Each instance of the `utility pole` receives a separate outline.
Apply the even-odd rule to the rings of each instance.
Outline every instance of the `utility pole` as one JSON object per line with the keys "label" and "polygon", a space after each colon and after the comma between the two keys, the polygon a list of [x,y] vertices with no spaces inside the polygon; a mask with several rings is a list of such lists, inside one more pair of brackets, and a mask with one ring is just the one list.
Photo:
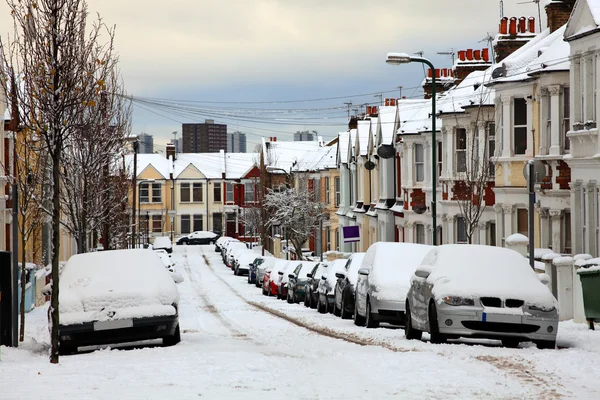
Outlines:
{"label": "utility pole", "polygon": [[132,248],[136,248],[137,241],[136,240],[136,226],[137,204],[137,156],[139,143],[137,137],[133,144],[134,155],[133,158],[133,164],[132,187],[132,199],[133,203],[132,212],[132,231],[131,242]]}
{"label": "utility pole", "polygon": [[399,99],[402,99],[402,92],[403,86],[397,86],[397,87],[399,90]]}
{"label": "utility pole", "polygon": [[377,94],[373,96],[377,98],[377,96],[380,100],[380,106],[383,106],[383,94]]}
{"label": "utility pole", "polygon": [[344,103],[347,107],[348,119],[350,118],[350,109],[352,105],[352,102],[346,102]]}

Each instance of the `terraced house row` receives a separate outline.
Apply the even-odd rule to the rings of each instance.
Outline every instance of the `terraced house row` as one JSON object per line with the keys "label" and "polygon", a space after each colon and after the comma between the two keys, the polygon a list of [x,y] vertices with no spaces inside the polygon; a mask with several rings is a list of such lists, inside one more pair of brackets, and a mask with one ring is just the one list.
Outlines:
{"label": "terraced house row", "polygon": [[[529,160],[537,160],[546,171],[537,183],[534,220],[535,246],[566,254],[588,253],[598,257],[600,247],[598,178],[600,174],[600,152],[597,122],[599,109],[597,89],[599,85],[600,3],[596,0],[548,1],[545,6],[549,26],[537,33],[535,18],[502,18],[494,43],[493,60],[487,49],[459,51],[453,68],[431,71],[423,83],[425,99],[388,99],[382,107],[369,107],[364,115],[350,121],[348,131],[340,133],[337,159],[341,180],[341,201],[337,213],[341,226],[359,226],[360,242],[344,244],[340,233],[341,251],[364,251],[375,241],[394,241],[432,244],[435,238],[437,243],[475,243],[504,246],[506,238],[515,233],[528,234],[528,197],[524,167]],[[432,116],[431,85],[435,73],[437,93],[437,114]],[[432,203],[434,190],[437,198],[436,222],[433,226]],[[436,117],[436,140],[432,140],[432,120]],[[436,171],[436,182],[431,181],[434,167]],[[432,159],[434,146],[437,158]]]}

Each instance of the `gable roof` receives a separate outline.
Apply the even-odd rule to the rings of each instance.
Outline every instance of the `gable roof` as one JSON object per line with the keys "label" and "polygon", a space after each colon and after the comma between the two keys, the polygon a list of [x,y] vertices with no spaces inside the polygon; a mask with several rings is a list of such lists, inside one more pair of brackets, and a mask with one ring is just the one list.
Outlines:
{"label": "gable roof", "polygon": [[348,161],[348,149],[350,138],[350,132],[340,132],[338,135],[338,140],[337,153],[336,162],[338,165],[342,164],[346,164]]}
{"label": "gable roof", "polygon": [[378,144],[392,144],[393,139],[398,128],[398,110],[397,106],[382,106],[379,110],[379,118],[377,127],[378,137]]}
{"label": "gable roof", "polygon": [[263,152],[265,152],[265,165],[283,169],[287,171],[294,167],[297,162],[303,157],[306,152],[315,151],[322,147],[323,143],[322,141],[277,141],[273,142],[267,142],[263,143]]}
{"label": "gable roof", "polygon": [[321,147],[315,151],[306,152],[296,165],[295,170],[300,172],[305,171],[316,171],[328,169],[332,169],[337,167],[336,158],[337,146],[329,146],[325,147]]}
{"label": "gable roof", "polygon": [[368,156],[368,149],[369,137],[371,134],[371,119],[366,119],[364,120],[359,120],[357,124],[357,132],[355,148],[357,155],[362,156]]}
{"label": "gable roof", "polygon": [[463,113],[465,107],[473,106],[494,105],[494,90],[484,85],[491,80],[492,66],[484,71],[475,71],[471,73],[457,86],[444,93],[437,102],[436,112],[440,114],[457,113]]}
{"label": "gable roof", "polygon": [[571,15],[571,17],[567,23],[567,27],[564,36],[565,40],[570,41],[600,31],[600,0],[579,0],[576,3]]}
{"label": "gable roof", "polygon": [[[399,126],[397,134],[418,134],[424,132],[430,132],[432,128],[432,120],[431,116],[432,108],[432,99],[401,99],[398,103]],[[442,124],[442,120],[436,117],[436,131],[441,130]]]}

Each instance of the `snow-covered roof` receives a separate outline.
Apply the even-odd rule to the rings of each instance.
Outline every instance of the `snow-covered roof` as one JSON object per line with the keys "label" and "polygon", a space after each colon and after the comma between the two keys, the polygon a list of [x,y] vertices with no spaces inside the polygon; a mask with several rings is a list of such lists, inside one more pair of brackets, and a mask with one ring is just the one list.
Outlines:
{"label": "snow-covered roof", "polygon": [[288,171],[303,157],[305,153],[317,150],[321,147],[323,143],[319,141],[278,141],[274,142],[267,142],[265,146],[267,153],[265,160],[266,165],[283,169]]}
{"label": "snow-covered roof", "polygon": [[338,151],[337,162],[340,164],[346,164],[348,161],[348,147],[350,139],[350,132],[340,132],[338,135]]}
{"label": "snow-covered roof", "polygon": [[568,22],[564,37],[568,40],[575,37],[596,31],[600,28],[600,0],[582,0],[577,2],[573,11],[570,19]]}
{"label": "snow-covered roof", "polygon": [[359,120],[358,122],[356,143],[358,147],[358,154],[356,155],[364,156],[368,155],[368,148],[369,136],[371,133],[371,122],[370,118],[365,120]]}
{"label": "snow-covered roof", "polygon": [[496,65],[494,70],[504,68],[502,75],[492,80],[491,84],[521,81],[531,79],[531,75],[535,73],[569,70],[569,45],[563,40],[566,24],[552,33],[547,28],[526,44],[514,52],[502,61],[500,65]]}
{"label": "snow-covered roof", "polygon": [[[259,155],[255,153],[178,153],[175,162],[173,163],[163,155],[157,154],[138,154],[137,159],[137,173],[139,177],[148,167],[152,167],[161,175],[163,179],[169,179],[172,170],[175,179],[191,165],[203,174],[206,178],[213,179],[221,179],[225,171],[225,179],[240,179],[254,167]],[[133,161],[133,155],[131,154],[126,156],[126,164],[132,167]]]}
{"label": "snow-covered roof", "polygon": [[[432,104],[432,99],[420,99],[416,100],[412,99],[403,99],[398,101],[399,126],[398,130],[398,134],[418,134],[418,133],[431,131],[432,119],[431,120]],[[436,120],[436,131],[440,130],[442,126],[442,120],[438,118]]]}
{"label": "snow-covered roof", "polygon": [[463,112],[465,107],[471,106],[494,105],[494,90],[484,85],[491,80],[492,66],[484,71],[475,71],[470,74],[457,86],[442,94],[437,102],[437,113],[450,113]]}
{"label": "snow-covered roof", "polygon": [[357,129],[353,128],[355,129],[350,129],[349,141],[348,146],[348,160],[351,161],[354,159],[355,153],[355,147],[357,135]]}
{"label": "snow-covered roof", "polygon": [[378,138],[379,144],[391,144],[394,138],[394,134],[398,127],[398,110],[397,106],[382,106],[379,110],[379,119],[377,127],[377,132],[380,133],[380,137]]}
{"label": "snow-covered roof", "polygon": [[298,161],[294,169],[297,171],[314,171],[337,168],[336,157],[337,146],[329,146],[327,147],[322,147],[314,151],[306,152],[304,154]]}

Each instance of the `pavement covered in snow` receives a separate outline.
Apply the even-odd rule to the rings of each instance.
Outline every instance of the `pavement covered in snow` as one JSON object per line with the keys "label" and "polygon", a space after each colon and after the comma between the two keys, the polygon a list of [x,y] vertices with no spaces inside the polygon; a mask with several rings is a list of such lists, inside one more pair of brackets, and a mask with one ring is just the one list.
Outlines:
{"label": "pavement covered in snow", "polygon": [[76,355],[61,357],[59,366],[48,363],[49,340],[46,322],[47,307],[41,307],[26,315],[27,339],[18,349],[0,347],[0,398],[9,400],[30,398],[59,399],[68,397],[86,399],[245,399],[259,396],[263,399],[393,399],[558,399],[563,398],[600,399],[600,382],[596,374],[600,369],[600,331],[589,331],[584,324],[561,323],[558,338],[559,350],[539,350],[533,345],[524,344],[518,349],[503,348],[495,341],[460,340],[441,345],[432,345],[426,341],[406,341],[403,330],[391,327],[368,329],[355,326],[351,320],[343,320],[330,314],[322,315],[311,309],[265,296],[244,277],[237,277],[223,265],[213,246],[175,246],[173,256],[177,269],[186,279],[179,285],[182,343],[172,347],[149,346],[123,349],[106,348]]}

